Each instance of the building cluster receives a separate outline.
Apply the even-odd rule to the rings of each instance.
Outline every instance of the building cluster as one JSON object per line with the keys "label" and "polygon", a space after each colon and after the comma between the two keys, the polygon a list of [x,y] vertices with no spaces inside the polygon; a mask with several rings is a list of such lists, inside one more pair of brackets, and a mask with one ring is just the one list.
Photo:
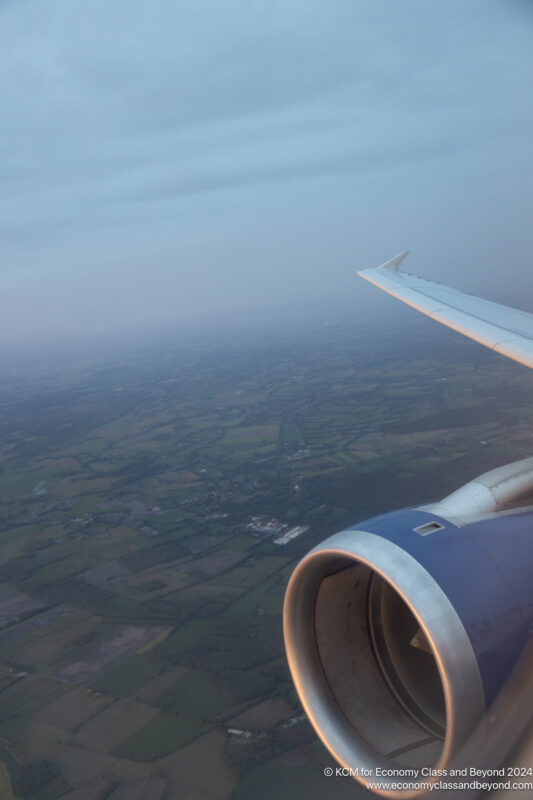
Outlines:
{"label": "building cluster", "polygon": [[269,519],[259,516],[251,517],[251,521],[247,524],[247,528],[255,533],[265,534],[275,536],[274,540],[274,544],[281,546],[286,545],[307,531],[309,527],[304,525],[294,527],[289,529],[288,524],[279,522],[276,518]]}
{"label": "building cluster", "polygon": [[268,736],[267,732],[263,731],[259,733],[254,733],[249,730],[244,730],[232,728],[227,729],[227,733],[231,736],[241,740],[260,739],[264,739]]}
{"label": "building cluster", "polygon": [[288,531],[282,536],[274,540],[274,543],[281,546],[287,545],[288,543],[307,531],[309,526],[296,526]]}
{"label": "building cluster", "polygon": [[275,535],[281,534],[288,526],[287,524],[279,522],[277,519],[273,518],[269,520],[264,517],[259,516],[251,517],[251,521],[247,525],[248,529],[256,533]]}
{"label": "building cluster", "polygon": [[[269,735],[267,731],[254,732],[247,729],[229,728],[226,729],[229,736],[242,742],[261,739],[266,739]],[[278,726],[282,729],[287,729],[299,724],[305,720],[306,718],[305,714],[299,714],[299,715],[291,717],[283,722]]]}

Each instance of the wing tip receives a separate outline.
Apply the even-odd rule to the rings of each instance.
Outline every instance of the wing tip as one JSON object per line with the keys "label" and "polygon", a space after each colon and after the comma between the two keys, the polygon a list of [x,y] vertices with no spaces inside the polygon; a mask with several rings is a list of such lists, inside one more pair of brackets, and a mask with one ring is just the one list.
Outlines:
{"label": "wing tip", "polygon": [[[409,253],[410,252],[406,250],[397,255],[391,259],[390,259],[378,267],[373,269],[385,270],[391,272],[399,272],[399,266]],[[365,277],[364,274],[367,270],[362,270],[357,272],[357,276]]]}

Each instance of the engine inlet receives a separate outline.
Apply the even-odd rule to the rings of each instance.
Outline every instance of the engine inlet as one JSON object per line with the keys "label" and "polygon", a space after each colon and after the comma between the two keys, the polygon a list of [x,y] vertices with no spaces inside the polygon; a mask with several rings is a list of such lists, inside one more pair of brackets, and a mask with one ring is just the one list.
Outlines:
{"label": "engine inlet", "polygon": [[392,772],[382,793],[390,797],[415,797],[419,790],[397,792],[392,787],[399,770],[414,767],[444,768],[467,738],[484,711],[484,694],[476,658],[462,623],[450,601],[435,580],[415,558],[393,542],[369,532],[348,530],[329,538],[301,560],[288,585],[284,610],[285,643],[290,669],[299,697],[319,737],[341,765],[361,776],[363,768],[375,775],[378,768]]}

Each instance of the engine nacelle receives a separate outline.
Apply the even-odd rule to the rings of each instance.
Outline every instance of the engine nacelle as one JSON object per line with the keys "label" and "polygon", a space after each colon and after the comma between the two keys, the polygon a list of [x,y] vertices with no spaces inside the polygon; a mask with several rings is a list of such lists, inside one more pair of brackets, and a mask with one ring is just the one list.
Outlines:
{"label": "engine nacelle", "polygon": [[[363,782],[378,781],[386,787],[379,793],[391,797],[408,797],[424,793],[418,790],[396,791],[392,785],[422,768],[425,783],[451,764],[507,678],[527,638],[533,614],[533,583],[531,579],[533,510],[498,511],[498,507],[459,519],[435,514],[433,508],[447,514],[445,501],[438,505],[395,512],[360,523],[329,538],[305,556],[294,571],[287,589],[284,611],[285,644],[291,673],[301,702],[319,737],[338,762]],[[457,493],[464,504],[464,487]]]}

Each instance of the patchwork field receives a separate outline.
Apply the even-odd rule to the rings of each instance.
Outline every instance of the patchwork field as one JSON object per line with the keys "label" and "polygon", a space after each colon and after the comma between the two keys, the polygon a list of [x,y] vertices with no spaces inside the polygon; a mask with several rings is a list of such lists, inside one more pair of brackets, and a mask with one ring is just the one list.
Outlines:
{"label": "patchwork field", "polygon": [[[361,796],[349,781],[323,778],[323,768],[331,762],[306,723],[289,677],[282,644],[281,611],[287,579],[300,557],[328,535],[360,519],[444,493],[491,467],[528,454],[532,419],[530,379],[520,369],[466,342],[455,342],[453,355],[445,332],[408,325],[401,331],[364,331],[351,318],[324,328],[314,320],[298,332],[279,332],[278,346],[258,333],[219,342],[206,336],[147,344],[144,349],[39,367],[36,362],[20,364],[0,392],[0,799],[13,800],[258,800],[276,797],[342,800]],[[277,532],[299,526],[308,530],[285,546],[276,545]]]}

